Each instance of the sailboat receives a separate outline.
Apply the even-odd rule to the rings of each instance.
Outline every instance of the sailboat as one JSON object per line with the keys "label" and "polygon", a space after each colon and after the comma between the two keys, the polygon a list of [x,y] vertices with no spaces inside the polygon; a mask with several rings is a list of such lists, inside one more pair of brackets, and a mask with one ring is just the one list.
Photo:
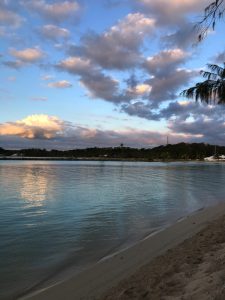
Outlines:
{"label": "sailboat", "polygon": [[205,157],[204,160],[207,161],[211,161],[216,162],[221,161],[225,161],[225,155],[218,155],[217,151],[216,150],[216,144],[215,146],[214,155],[213,155],[209,157]]}

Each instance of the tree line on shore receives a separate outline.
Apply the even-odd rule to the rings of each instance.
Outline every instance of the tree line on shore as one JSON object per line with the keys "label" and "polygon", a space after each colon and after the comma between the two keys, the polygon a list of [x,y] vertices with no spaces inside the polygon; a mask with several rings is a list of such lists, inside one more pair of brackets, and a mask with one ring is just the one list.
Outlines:
{"label": "tree line on shore", "polygon": [[204,159],[204,157],[210,156],[215,154],[215,148],[218,155],[225,155],[225,146],[217,146],[208,144],[200,143],[179,143],[177,144],[173,144],[163,145],[152,148],[132,148],[123,146],[115,147],[100,148],[96,147],[83,149],[63,150],[59,150],[51,149],[53,150],[40,149],[30,148],[32,149],[10,150],[0,148],[0,156],[24,157],[26,158],[33,157],[60,158],[60,157],[73,159],[86,158],[114,159],[140,159],[152,161],[157,160],[172,160],[176,159],[180,160],[199,159]]}

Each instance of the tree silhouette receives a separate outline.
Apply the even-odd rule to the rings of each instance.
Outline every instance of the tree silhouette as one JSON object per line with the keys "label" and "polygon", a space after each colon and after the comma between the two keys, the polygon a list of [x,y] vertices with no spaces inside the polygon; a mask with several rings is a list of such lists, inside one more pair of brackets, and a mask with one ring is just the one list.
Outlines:
{"label": "tree silhouette", "polygon": [[[181,95],[190,98],[195,98],[196,101],[200,101],[209,104],[225,104],[225,62],[223,68],[215,64],[208,64],[209,71],[201,71],[200,73],[206,80],[200,83],[198,83],[194,86],[187,89],[182,92]],[[216,22],[223,17],[225,10],[225,0],[215,0],[206,7],[204,11],[204,16],[200,22],[196,25],[199,30],[199,34],[198,38],[199,42],[203,40],[207,34],[210,29],[215,30]]]}
{"label": "tree silhouette", "polygon": [[207,65],[210,71],[202,71],[200,72],[203,77],[208,79],[200,83],[198,83],[193,87],[187,89],[182,92],[181,95],[186,97],[189,98],[195,98],[196,101],[199,101],[204,102],[208,104],[225,104],[225,62],[224,64],[224,68],[214,64],[209,64]]}
{"label": "tree silhouette", "polygon": [[216,25],[217,20],[221,19],[223,17],[225,10],[225,1],[223,0],[215,0],[206,7],[204,11],[204,15],[201,21],[197,24],[197,28],[199,29],[199,35],[198,37],[199,41],[202,41],[205,37],[210,29],[214,30]]}

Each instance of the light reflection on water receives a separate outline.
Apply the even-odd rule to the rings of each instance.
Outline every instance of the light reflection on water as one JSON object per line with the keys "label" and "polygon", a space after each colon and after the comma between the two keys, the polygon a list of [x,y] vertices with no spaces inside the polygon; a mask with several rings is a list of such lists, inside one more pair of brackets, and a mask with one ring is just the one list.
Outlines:
{"label": "light reflection on water", "polygon": [[26,172],[23,177],[22,180],[20,191],[20,197],[26,201],[30,206],[41,206],[43,205],[43,201],[46,200],[47,185],[48,181],[46,174],[43,174],[40,169],[36,170],[33,166],[29,166],[26,168]]}
{"label": "light reflection on water", "polygon": [[88,162],[0,161],[0,299],[8,298],[11,294],[27,289],[43,280],[69,268],[77,268],[101,258],[116,250],[140,239],[153,230],[169,224],[179,218],[204,206],[211,205],[218,201],[224,201],[225,164],[191,163],[140,163],[118,162]]}

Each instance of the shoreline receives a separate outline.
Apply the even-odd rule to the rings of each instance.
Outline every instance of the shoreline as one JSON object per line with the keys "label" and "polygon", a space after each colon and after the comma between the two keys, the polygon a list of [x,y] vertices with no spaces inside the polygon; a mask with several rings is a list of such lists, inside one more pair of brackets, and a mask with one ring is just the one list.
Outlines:
{"label": "shoreline", "polygon": [[0,157],[0,161],[25,161],[29,160],[33,161],[37,160],[38,161],[112,161],[133,162],[199,162],[204,162],[204,159],[155,159],[151,159],[151,160],[143,158],[115,158],[111,157],[107,158],[101,157],[20,157],[2,156],[4,157]]}
{"label": "shoreline", "polygon": [[144,162],[155,163],[160,162],[164,163],[181,162],[195,162],[214,163],[225,163],[225,159],[212,160],[198,159],[148,159],[142,158],[144,159],[138,158],[112,158],[92,157],[75,157],[77,158],[71,157],[1,157],[0,155],[0,161],[59,161],[64,162],[62,161],[87,162],[97,162],[95,161],[104,162]]}
{"label": "shoreline", "polygon": [[46,288],[32,292],[19,298],[20,299],[41,300],[50,299],[62,299],[66,296],[66,300],[79,299],[97,299],[107,292],[109,290],[136,272],[142,267],[153,261],[157,257],[164,254],[167,250],[175,247],[187,239],[192,237],[200,231],[205,228],[207,224],[217,219],[225,214],[225,203],[221,203],[214,206],[203,208],[183,218],[178,219],[176,223],[158,231],[151,233],[135,245],[103,258],[98,262],[92,266],[78,274],[71,276],[70,278],[52,285]]}

